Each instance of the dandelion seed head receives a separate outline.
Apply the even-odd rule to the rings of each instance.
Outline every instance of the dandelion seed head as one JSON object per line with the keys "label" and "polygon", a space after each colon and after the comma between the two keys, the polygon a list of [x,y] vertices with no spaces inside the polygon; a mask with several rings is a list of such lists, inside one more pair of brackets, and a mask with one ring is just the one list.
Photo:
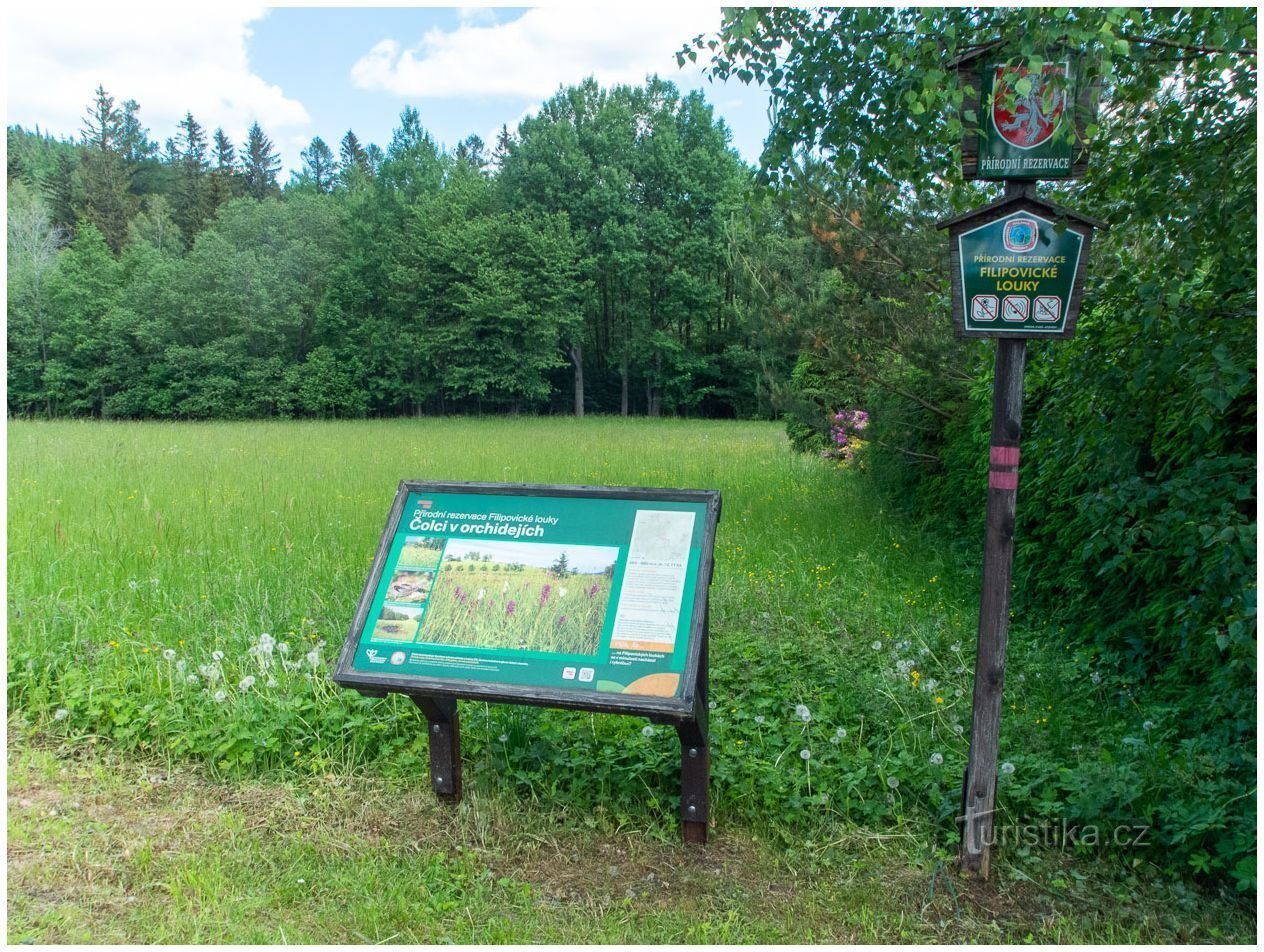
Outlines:
{"label": "dandelion seed head", "polygon": [[219,690],[214,693],[213,700],[217,703],[221,703],[225,701],[227,697],[227,693],[223,690]]}
{"label": "dandelion seed head", "polygon": [[66,719],[68,717],[69,713],[68,709],[64,708],[58,708],[54,713],[54,720],[59,721]]}
{"label": "dandelion seed head", "polygon": [[253,687],[256,681],[255,677],[247,675],[239,683],[239,690],[245,691]]}
{"label": "dandelion seed head", "polygon": [[654,736],[655,732],[653,725],[647,725],[643,727],[641,732],[646,738]]}
{"label": "dandelion seed head", "polygon": [[307,653],[306,658],[311,667],[315,668],[319,665],[320,659],[320,655],[318,649],[313,649]]}
{"label": "dandelion seed head", "polygon": [[886,782],[888,787],[892,790],[898,789],[900,783],[899,779],[895,776],[889,776]]}
{"label": "dandelion seed head", "polygon": [[943,764],[944,760],[942,753],[934,752],[929,756],[929,763],[937,766]]}
{"label": "dandelion seed head", "polygon": [[178,673],[182,673],[186,670],[187,664],[183,658],[177,661],[175,666]]}
{"label": "dandelion seed head", "polygon": [[277,646],[278,652],[283,655],[288,654],[290,647],[288,643],[284,642],[280,642]]}
{"label": "dandelion seed head", "polygon": [[877,651],[881,650],[882,644],[880,640],[875,640],[871,646],[872,650]]}
{"label": "dandelion seed head", "polygon": [[799,719],[805,723],[809,722],[811,719],[811,713],[808,707],[802,703],[795,706],[795,714]]}
{"label": "dandelion seed head", "polygon": [[1150,720],[1146,720],[1143,724],[1143,730],[1149,732],[1155,727],[1154,722]]}
{"label": "dandelion seed head", "polygon": [[200,679],[197,674],[188,674],[185,680],[187,684],[193,685],[198,684]]}
{"label": "dandelion seed head", "polygon": [[507,734],[504,733],[500,734],[498,739],[501,744],[506,743],[509,739]]}
{"label": "dandelion seed head", "polygon": [[214,662],[218,662],[222,660],[224,656],[224,652],[217,650],[212,652],[212,659]]}
{"label": "dandelion seed head", "polygon": [[811,758],[811,753],[809,749],[805,748],[800,751],[800,756],[805,762]]}
{"label": "dandelion seed head", "polygon": [[1090,678],[1091,682],[1095,685],[1100,685],[1102,681],[1102,678],[1099,672],[1095,671],[1091,673]]}
{"label": "dandelion seed head", "polygon": [[1007,775],[1011,775],[1016,771],[1015,765],[1011,762],[1005,761],[1007,762],[1002,763],[1000,769],[1001,773]]}
{"label": "dandelion seed head", "polygon": [[174,649],[168,648],[163,651],[163,657],[168,661],[173,661],[176,657],[176,653]]}
{"label": "dandelion seed head", "polygon": [[764,724],[766,719],[764,715],[756,715],[754,719],[756,724],[760,725]]}

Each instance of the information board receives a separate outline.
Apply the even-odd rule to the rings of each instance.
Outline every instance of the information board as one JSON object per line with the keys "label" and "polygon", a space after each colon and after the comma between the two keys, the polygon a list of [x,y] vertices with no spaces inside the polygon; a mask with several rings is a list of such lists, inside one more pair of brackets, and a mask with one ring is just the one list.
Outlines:
{"label": "information board", "polygon": [[718,492],[504,484],[403,483],[399,490],[335,674],[336,682],[352,687],[509,700],[598,709],[691,714],[719,503]]}

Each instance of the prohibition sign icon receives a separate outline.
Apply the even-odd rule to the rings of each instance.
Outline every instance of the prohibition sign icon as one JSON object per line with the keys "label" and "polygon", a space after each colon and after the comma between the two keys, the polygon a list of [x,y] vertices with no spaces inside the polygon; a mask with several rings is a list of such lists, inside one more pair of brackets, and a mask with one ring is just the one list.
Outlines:
{"label": "prohibition sign icon", "polygon": [[1061,300],[1055,296],[1039,296],[1034,299],[1034,319],[1039,322],[1055,322],[1059,320],[1061,309]]}
{"label": "prohibition sign icon", "polygon": [[996,320],[999,305],[998,298],[993,295],[978,295],[971,299],[971,316],[973,320],[980,322],[990,322]]}
{"label": "prohibition sign icon", "polygon": [[1030,299],[1024,296],[1006,296],[1002,303],[1002,316],[1004,320],[1012,322],[1025,322],[1029,315]]}

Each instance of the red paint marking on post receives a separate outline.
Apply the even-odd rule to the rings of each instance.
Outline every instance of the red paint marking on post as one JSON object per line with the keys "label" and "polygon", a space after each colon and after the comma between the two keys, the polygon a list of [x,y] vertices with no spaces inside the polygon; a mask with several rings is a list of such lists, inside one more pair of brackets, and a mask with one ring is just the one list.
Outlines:
{"label": "red paint marking on post", "polygon": [[1001,471],[993,470],[989,472],[989,488],[1007,490],[1016,490],[1018,485],[1018,473],[1013,471]]}
{"label": "red paint marking on post", "polygon": [[1019,465],[1020,451],[1019,447],[1013,446],[992,446],[990,449],[990,460],[993,465],[1008,466],[1015,466]]}

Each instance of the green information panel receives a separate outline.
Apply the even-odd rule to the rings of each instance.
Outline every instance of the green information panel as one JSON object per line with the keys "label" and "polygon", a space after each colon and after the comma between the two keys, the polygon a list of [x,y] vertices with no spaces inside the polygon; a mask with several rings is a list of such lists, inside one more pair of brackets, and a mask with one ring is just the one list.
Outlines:
{"label": "green information panel", "polygon": [[1058,63],[1046,63],[1039,74],[1029,72],[1026,67],[1013,67],[995,63],[982,65],[979,76],[984,114],[979,125],[977,177],[985,179],[1048,179],[1072,176],[1073,154],[1072,124],[1075,96],[1069,60]]}
{"label": "green information panel", "polygon": [[395,690],[436,690],[445,693],[612,709],[687,705],[698,660],[694,636],[702,630],[719,494],[691,491],[404,482],[401,486],[335,677],[348,686],[384,685]]}
{"label": "green information panel", "polygon": [[1086,235],[1065,222],[1058,223],[1028,210],[1018,210],[976,227],[965,229],[956,235],[956,249],[962,293],[964,329],[967,334],[1036,336],[1040,334],[1061,335],[1065,330]]}

